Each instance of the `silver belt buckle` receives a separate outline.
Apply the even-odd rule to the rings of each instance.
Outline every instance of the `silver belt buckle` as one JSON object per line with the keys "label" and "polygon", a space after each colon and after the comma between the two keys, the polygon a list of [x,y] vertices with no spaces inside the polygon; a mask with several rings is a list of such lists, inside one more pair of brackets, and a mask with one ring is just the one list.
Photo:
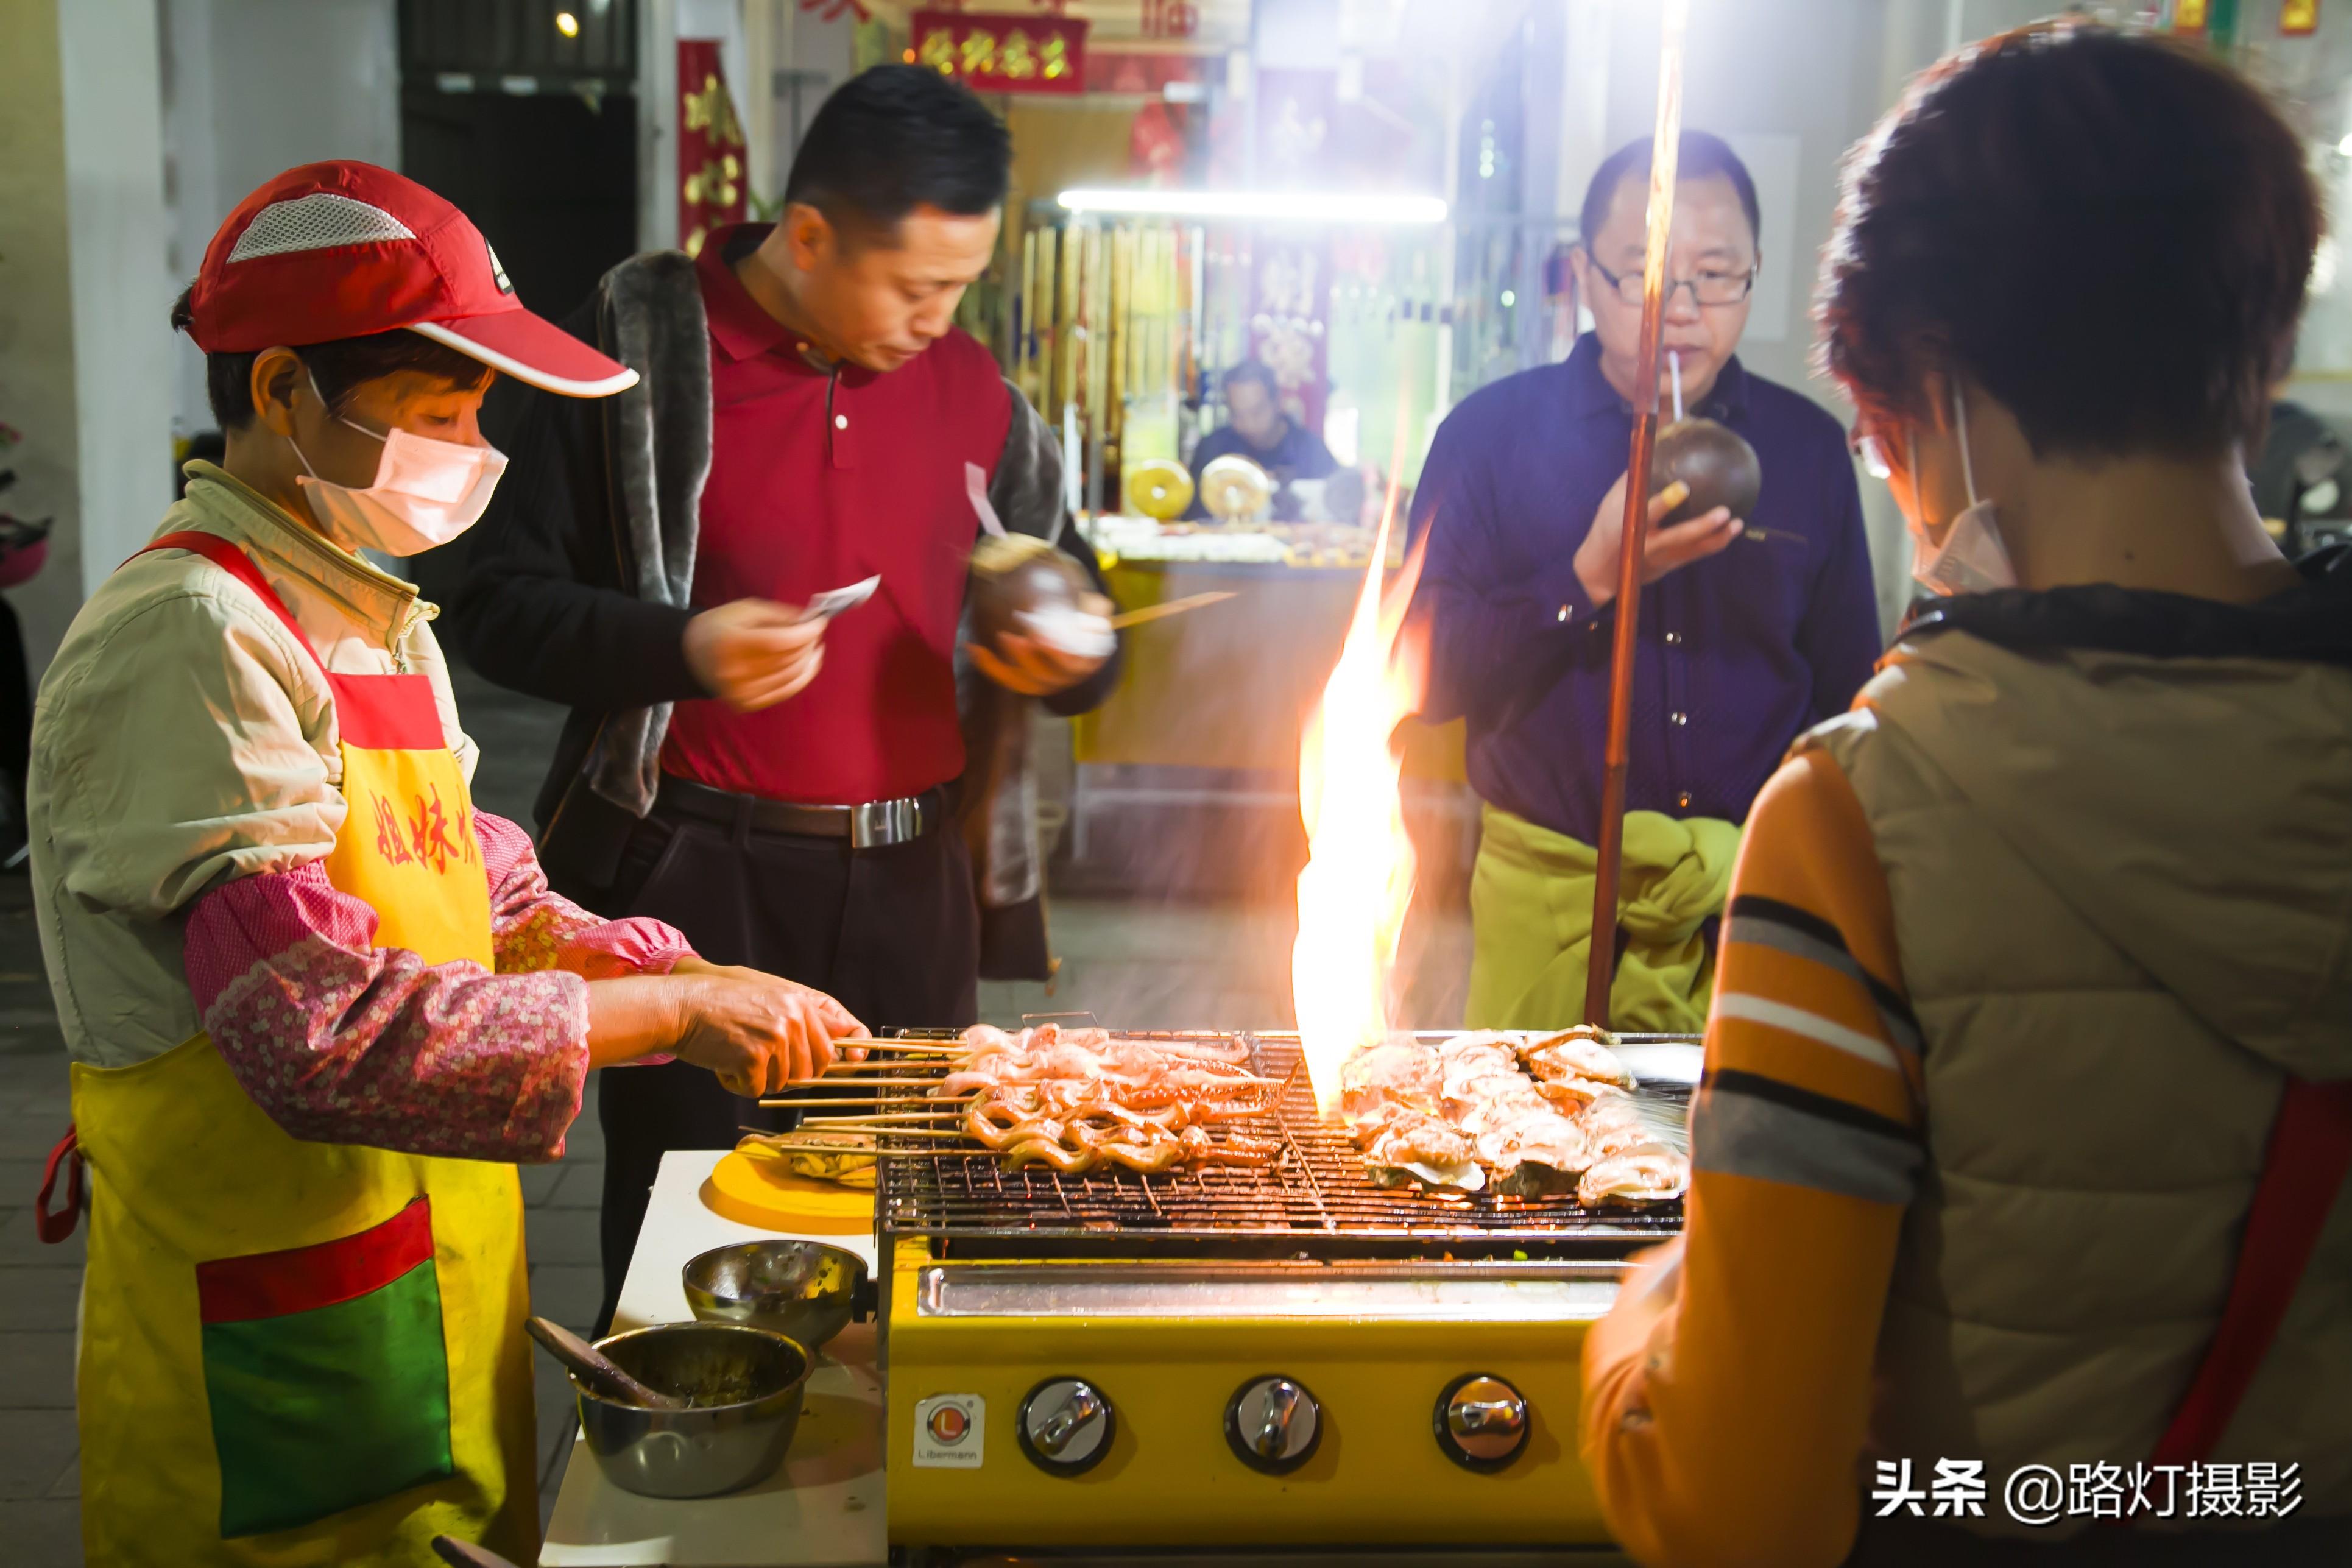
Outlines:
{"label": "silver belt buckle", "polygon": [[901,798],[861,804],[851,807],[851,842],[854,849],[884,847],[907,842],[919,836],[923,827],[921,801],[915,798]]}

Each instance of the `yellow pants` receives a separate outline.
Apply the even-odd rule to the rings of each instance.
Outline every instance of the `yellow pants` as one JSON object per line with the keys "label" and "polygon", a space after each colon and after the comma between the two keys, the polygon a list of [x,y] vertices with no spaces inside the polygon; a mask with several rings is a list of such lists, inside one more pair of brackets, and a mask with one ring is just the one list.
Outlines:
{"label": "yellow pants", "polygon": [[[1473,1028],[1558,1028],[1582,1020],[1591,942],[1596,855],[1592,847],[1487,805],[1482,812],[1482,838],[1470,889],[1475,938],[1465,1025]],[[1740,828],[1716,818],[1678,819],[1638,810],[1626,816],[1617,918],[1622,940],[1611,991],[1611,1026],[1624,1032],[1697,1033],[1705,1024],[1714,965],[1700,927],[1724,906],[1737,854]]]}

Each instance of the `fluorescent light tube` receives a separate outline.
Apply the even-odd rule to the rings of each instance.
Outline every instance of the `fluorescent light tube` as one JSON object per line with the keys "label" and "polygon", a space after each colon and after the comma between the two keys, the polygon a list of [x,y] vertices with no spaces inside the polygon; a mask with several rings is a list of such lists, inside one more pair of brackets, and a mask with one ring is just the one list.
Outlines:
{"label": "fluorescent light tube", "polygon": [[1417,195],[1347,193],[1215,192],[1156,189],[1076,188],[1061,192],[1057,203],[1070,212],[1292,223],[1432,225],[1445,221],[1447,205],[1441,198]]}

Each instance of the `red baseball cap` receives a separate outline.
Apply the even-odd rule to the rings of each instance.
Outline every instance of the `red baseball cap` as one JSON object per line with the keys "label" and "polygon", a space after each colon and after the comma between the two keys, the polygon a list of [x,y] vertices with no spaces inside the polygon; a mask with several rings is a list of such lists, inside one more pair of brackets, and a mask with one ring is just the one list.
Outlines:
{"label": "red baseball cap", "polygon": [[569,396],[603,396],[635,384],[636,373],[524,308],[487,239],[457,207],[410,179],[363,162],[326,162],[289,169],[249,195],[216,230],[193,289],[191,336],[207,353],[250,353],[278,345],[293,347],[401,329],[415,331],[537,387]]}

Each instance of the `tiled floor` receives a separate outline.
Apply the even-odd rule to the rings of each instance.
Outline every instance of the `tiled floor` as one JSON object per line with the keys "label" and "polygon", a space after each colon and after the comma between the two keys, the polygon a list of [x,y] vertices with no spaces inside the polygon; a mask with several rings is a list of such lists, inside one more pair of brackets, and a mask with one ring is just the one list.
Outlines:
{"label": "tiled floor", "polygon": [[[0,1536],[10,1568],[63,1568],[80,1562],[72,1401],[73,1334],[82,1240],[45,1247],[35,1238],[30,1214],[42,1159],[68,1123],[66,1058],[43,977],[26,880],[0,876]],[[1065,964],[1054,985],[983,985],[982,1016],[1011,1024],[1025,1013],[1086,1011],[1131,1027],[1279,1027],[1290,1023],[1289,966],[1294,921],[1281,891],[1289,870],[1270,865],[1254,900],[1212,903],[1108,897],[1057,901],[1053,930]],[[560,1164],[524,1171],[533,1307],[584,1332],[598,1301],[595,1220],[604,1152],[591,1099]],[[561,717],[553,710],[461,678],[461,706],[485,755],[475,788],[483,808],[524,820]],[[1456,900],[1408,923],[1402,965],[1409,1021],[1432,1027],[1458,1021],[1468,932]],[[538,1363],[542,1511],[551,1503],[560,1458],[569,1450],[572,1415],[562,1382],[542,1356]]]}

